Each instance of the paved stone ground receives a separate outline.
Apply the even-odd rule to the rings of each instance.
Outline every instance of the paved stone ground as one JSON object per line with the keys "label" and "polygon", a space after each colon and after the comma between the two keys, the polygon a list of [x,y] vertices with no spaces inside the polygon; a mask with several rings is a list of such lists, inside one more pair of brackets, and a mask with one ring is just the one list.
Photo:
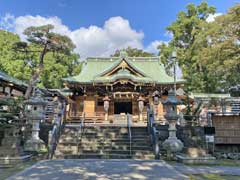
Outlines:
{"label": "paved stone ground", "polygon": [[[208,174],[229,175],[240,176],[240,167],[226,166],[189,166],[178,163],[168,164],[164,161],[150,160],[149,161],[143,160],[92,160],[87,159],[83,160],[70,160],[56,160],[42,161],[23,171],[7,179],[10,180],[73,180],[77,179],[100,180],[118,179],[125,180],[135,179],[166,180],[182,180],[189,179],[182,174]],[[0,172],[1,175],[1,169]]]}
{"label": "paved stone ground", "polygon": [[184,175],[175,170],[172,166],[162,161],[125,160],[78,160],[58,160],[44,161],[40,162],[33,166],[7,179],[10,180],[71,180],[79,179],[98,180],[104,180],[115,179],[128,180],[132,179],[153,180],[183,180],[187,179]]}
{"label": "paved stone ground", "polygon": [[184,174],[210,174],[227,175],[240,176],[240,167],[226,166],[188,166],[181,164],[177,164],[179,165],[173,165],[174,169]]}

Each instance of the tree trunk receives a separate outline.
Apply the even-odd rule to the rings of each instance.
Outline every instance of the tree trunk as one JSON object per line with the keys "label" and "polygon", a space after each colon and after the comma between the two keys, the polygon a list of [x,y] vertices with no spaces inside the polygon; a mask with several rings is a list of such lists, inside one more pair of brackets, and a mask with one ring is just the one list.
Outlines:
{"label": "tree trunk", "polygon": [[44,57],[47,52],[47,42],[44,46],[44,47],[40,55],[39,59],[40,61],[38,66],[36,70],[31,78],[29,82],[28,87],[25,93],[25,98],[28,99],[30,98],[32,91],[33,87],[35,86],[40,75],[43,69],[44,65]]}

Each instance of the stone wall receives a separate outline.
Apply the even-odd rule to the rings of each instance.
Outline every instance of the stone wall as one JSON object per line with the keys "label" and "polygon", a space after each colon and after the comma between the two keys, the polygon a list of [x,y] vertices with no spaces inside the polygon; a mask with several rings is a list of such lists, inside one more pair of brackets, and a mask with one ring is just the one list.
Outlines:
{"label": "stone wall", "polygon": [[215,147],[215,151],[218,152],[229,152],[236,153],[240,153],[240,148],[239,144],[216,144]]}
{"label": "stone wall", "polygon": [[[186,127],[178,126],[177,127],[177,136],[184,144],[184,148],[196,147],[197,148],[205,148],[205,141],[204,128],[199,126],[194,127],[190,126],[184,126]],[[159,132],[159,136],[160,146],[161,149],[161,144],[164,140],[168,138],[168,125],[160,125],[156,127]]]}

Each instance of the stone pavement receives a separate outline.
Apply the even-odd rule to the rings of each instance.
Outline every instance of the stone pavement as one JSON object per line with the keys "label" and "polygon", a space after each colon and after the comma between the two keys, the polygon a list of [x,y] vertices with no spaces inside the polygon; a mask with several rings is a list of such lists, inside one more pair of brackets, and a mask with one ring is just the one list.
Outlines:
{"label": "stone pavement", "polygon": [[177,164],[179,165],[173,165],[174,169],[184,174],[210,174],[227,175],[240,176],[240,167],[226,166],[188,166],[181,164]]}
{"label": "stone pavement", "polygon": [[184,174],[206,174],[211,173],[221,175],[233,175],[240,176],[240,167],[226,166],[188,166],[183,164],[177,163],[173,163],[169,164],[164,161],[159,160],[110,160],[88,159],[70,159],[68,160],[51,160],[43,161],[39,162],[31,167],[7,179],[10,180],[72,180],[79,179],[100,180],[119,179],[124,180],[137,179],[148,180],[146,179],[155,180],[183,180],[188,179]]}
{"label": "stone pavement", "polygon": [[70,159],[68,160],[52,160],[42,161],[27,169],[7,179],[10,180],[72,180],[78,179],[99,180],[107,180],[111,179],[118,180],[116,179],[127,180],[133,179],[152,180],[183,180],[187,179],[187,177],[175,170],[173,166],[170,165],[163,161],[153,160],[149,161],[145,160],[99,160],[90,159],[85,160],[77,159],[72,160]]}

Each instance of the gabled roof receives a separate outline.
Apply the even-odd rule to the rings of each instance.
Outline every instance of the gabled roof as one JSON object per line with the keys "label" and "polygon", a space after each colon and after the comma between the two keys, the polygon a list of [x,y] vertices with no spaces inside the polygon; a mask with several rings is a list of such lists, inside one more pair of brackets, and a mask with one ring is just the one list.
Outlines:
{"label": "gabled roof", "polygon": [[11,76],[7,74],[2,71],[0,71],[0,80],[8,82],[14,84],[16,86],[18,86],[22,88],[26,89],[28,85],[24,82]]}
{"label": "gabled roof", "polygon": [[124,57],[126,58],[117,58],[119,59],[115,61],[109,68],[105,70],[101,73],[96,76],[102,76],[112,71],[118,67],[122,65],[120,64],[125,64],[134,71],[143,76],[147,76],[142,70],[135,66],[134,65],[129,59],[128,61],[128,57]]}
{"label": "gabled roof", "polygon": [[196,98],[201,98],[199,99],[204,98],[219,98],[217,99],[226,98],[230,98],[231,97],[230,94],[216,94],[202,93],[191,93],[190,97],[193,99]]}
{"label": "gabled roof", "polygon": [[[134,81],[146,83],[163,84],[174,84],[174,78],[167,75],[165,71],[164,67],[160,62],[158,57],[120,57],[111,57],[109,58],[89,58],[83,63],[82,70],[80,74],[76,76],[66,78],[62,79],[70,83],[87,84],[91,84],[97,82],[112,82],[119,78],[128,78]],[[118,66],[122,61],[126,61],[128,65],[141,75],[138,76],[126,71],[117,71],[109,76],[104,76],[109,72]],[[186,81],[182,79],[178,79],[176,83],[183,83]]]}
{"label": "gabled roof", "polygon": [[154,83],[154,82],[151,78],[147,77],[140,77],[130,73],[131,72],[127,69],[121,69],[111,76],[97,76],[94,80],[95,83],[108,82],[116,82],[118,80],[124,79],[128,79],[134,82],[149,83]]}

